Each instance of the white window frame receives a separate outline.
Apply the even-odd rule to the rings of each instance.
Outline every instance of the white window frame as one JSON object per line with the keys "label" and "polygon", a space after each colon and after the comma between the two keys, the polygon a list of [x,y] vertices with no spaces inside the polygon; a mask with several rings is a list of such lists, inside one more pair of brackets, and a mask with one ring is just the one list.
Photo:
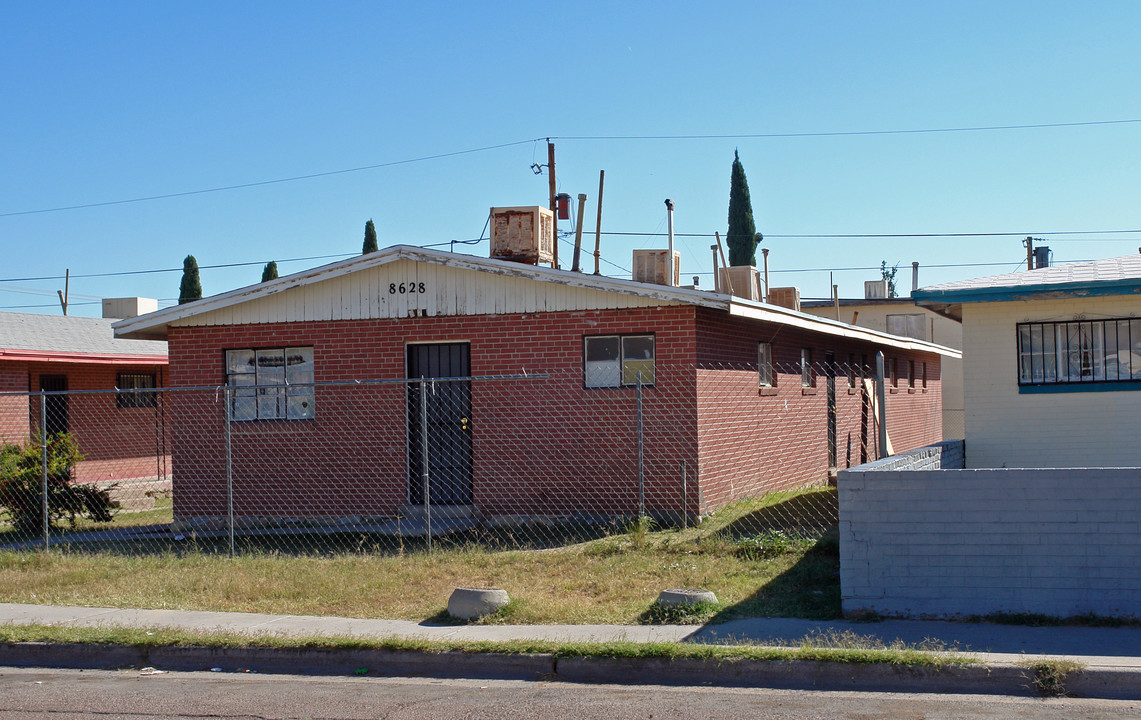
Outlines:
{"label": "white window frame", "polygon": [[776,375],[773,363],[772,354],[772,344],[768,342],[758,342],[758,375],[759,387],[766,388],[776,387]]}
{"label": "white window frame", "polygon": [[816,387],[816,373],[813,364],[813,352],[812,348],[804,347],[801,350],[800,368],[801,372],[801,384],[802,388],[812,388]]}
{"label": "white window frame", "polygon": [[[649,378],[642,376],[641,382],[642,386],[652,386],[656,379],[656,340],[654,334],[637,334],[583,336],[584,388],[608,388],[629,387],[637,384],[637,373],[648,369]],[[601,342],[617,340],[617,356],[599,358],[595,352],[593,361],[591,351],[601,349]],[[637,358],[632,356],[636,349],[635,342],[649,340],[650,358]],[[592,348],[593,343],[599,344]]]}
{"label": "white window frame", "polygon": [[[312,420],[315,416],[315,395],[313,383],[315,370],[313,346],[294,346],[290,347],[226,349],[225,353],[226,383],[231,388],[230,419],[236,421],[279,420],[289,421]],[[243,362],[242,354],[250,356],[252,361]]]}

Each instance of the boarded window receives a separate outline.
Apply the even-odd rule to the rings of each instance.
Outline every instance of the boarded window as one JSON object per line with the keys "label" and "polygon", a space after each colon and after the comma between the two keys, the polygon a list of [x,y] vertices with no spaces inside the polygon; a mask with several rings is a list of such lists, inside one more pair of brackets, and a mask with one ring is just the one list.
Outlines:
{"label": "boarded window", "polygon": [[312,347],[293,347],[289,348],[228,350],[226,354],[227,372],[227,384],[233,388],[231,400],[231,418],[235,420],[253,420],[276,419],[300,420],[314,418],[314,361]]}
{"label": "boarded window", "polygon": [[924,314],[905,314],[887,315],[887,332],[891,334],[921,340],[927,340],[927,322]]}

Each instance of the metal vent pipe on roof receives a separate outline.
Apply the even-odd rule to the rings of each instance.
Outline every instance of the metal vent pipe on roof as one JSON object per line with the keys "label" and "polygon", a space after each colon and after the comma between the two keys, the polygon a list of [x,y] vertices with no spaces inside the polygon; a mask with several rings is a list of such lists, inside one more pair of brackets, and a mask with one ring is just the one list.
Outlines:
{"label": "metal vent pipe on roof", "polygon": [[674,207],[672,201],[667,198],[664,202],[667,208],[668,242],[668,246],[667,263],[668,267],[667,276],[667,284],[671,286],[675,286],[673,269],[674,255],[674,244],[673,213]]}
{"label": "metal vent pipe on roof", "polygon": [[912,261],[912,292],[918,290],[919,286],[918,282],[919,262],[917,261]]}

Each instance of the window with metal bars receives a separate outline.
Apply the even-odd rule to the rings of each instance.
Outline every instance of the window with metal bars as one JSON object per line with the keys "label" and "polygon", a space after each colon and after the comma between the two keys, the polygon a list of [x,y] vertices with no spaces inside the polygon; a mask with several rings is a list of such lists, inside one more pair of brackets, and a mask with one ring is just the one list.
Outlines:
{"label": "window with metal bars", "polygon": [[1019,385],[1050,385],[1116,382],[1141,382],[1141,318],[1117,318],[1113,319],[1021,323],[1017,325],[1019,372]]}
{"label": "window with metal bars", "polygon": [[118,373],[115,387],[120,391],[116,395],[116,407],[121,408],[152,408],[156,406],[156,392],[139,392],[139,390],[153,389],[156,385],[154,374],[142,373]]}

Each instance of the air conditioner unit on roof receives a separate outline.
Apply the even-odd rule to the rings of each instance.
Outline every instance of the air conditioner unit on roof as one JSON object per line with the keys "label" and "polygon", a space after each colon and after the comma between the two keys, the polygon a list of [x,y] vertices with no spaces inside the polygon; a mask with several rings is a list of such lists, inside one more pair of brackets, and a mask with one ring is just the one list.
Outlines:
{"label": "air conditioner unit on roof", "polygon": [[633,277],[635,281],[675,287],[679,285],[680,275],[680,252],[674,250],[671,264],[668,257],[670,250],[642,250],[633,250]]}
{"label": "air conditioner unit on roof", "polygon": [[770,304],[800,311],[800,301],[799,288],[795,287],[780,287],[778,288],[771,288],[769,294],[769,300]]}
{"label": "air conditioner unit on roof", "polygon": [[888,299],[888,286],[886,280],[875,280],[873,281],[865,281],[865,299]]}
{"label": "air conditioner unit on roof", "polygon": [[490,211],[491,241],[491,257],[533,264],[554,262],[554,217],[552,211],[540,206],[527,206],[525,207],[492,207]]}

